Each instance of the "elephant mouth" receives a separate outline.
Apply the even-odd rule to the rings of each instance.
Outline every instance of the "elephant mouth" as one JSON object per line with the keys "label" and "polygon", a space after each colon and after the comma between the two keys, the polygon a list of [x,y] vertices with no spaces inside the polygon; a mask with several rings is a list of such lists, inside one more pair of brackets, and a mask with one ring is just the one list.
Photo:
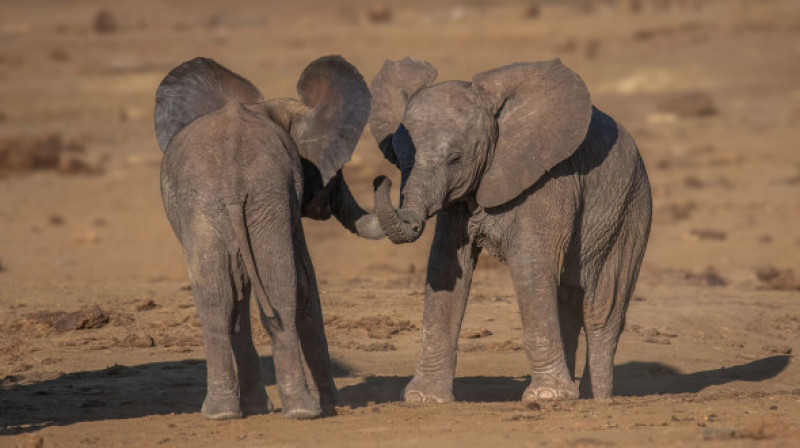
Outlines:
{"label": "elephant mouth", "polygon": [[384,176],[378,176],[373,183],[374,189],[375,213],[382,228],[391,241],[396,244],[402,244],[414,242],[418,239],[424,230],[425,220],[421,215],[405,208],[395,209],[392,204],[390,195],[392,183],[391,180]]}

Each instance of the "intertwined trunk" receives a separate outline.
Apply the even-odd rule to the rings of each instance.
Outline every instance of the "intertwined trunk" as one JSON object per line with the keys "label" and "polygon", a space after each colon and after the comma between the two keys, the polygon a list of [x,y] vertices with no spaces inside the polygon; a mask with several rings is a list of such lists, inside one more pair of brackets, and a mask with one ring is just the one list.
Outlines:
{"label": "intertwined trunk", "polygon": [[336,218],[346,229],[362,238],[377,240],[383,239],[385,235],[376,215],[366,212],[357,202],[353,196],[343,176],[340,173],[337,178],[332,181],[337,183],[332,186],[333,190],[331,194],[331,210]]}
{"label": "intertwined trunk", "polygon": [[390,196],[391,187],[392,183],[386,176],[379,176],[374,183],[375,193],[374,197],[375,205],[375,214],[383,230],[393,243],[398,244],[409,243],[418,239],[424,229],[425,217],[420,213],[405,207],[399,209],[395,209],[392,204]]}

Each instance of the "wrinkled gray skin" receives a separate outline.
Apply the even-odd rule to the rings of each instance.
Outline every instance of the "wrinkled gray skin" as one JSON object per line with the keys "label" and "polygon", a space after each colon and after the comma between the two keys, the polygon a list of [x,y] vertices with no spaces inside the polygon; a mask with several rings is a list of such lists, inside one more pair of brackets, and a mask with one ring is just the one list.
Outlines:
{"label": "wrinkled gray skin", "polygon": [[583,328],[589,349],[580,387],[581,396],[606,398],[612,395],[613,357],[648,239],[651,220],[651,194],[645,168],[632,137],[611,118],[592,106],[588,91],[581,79],[558,60],[515,64],[476,75],[471,83],[452,81],[432,85],[437,71],[428,63],[407,58],[398,62],[387,61],[372,83],[373,105],[370,127],[386,157],[402,170],[401,206],[394,210],[389,195],[391,185],[387,178],[376,178],[375,211],[388,237],[397,244],[416,241],[430,216],[439,213],[428,265],[421,348],[416,373],[404,392],[408,402],[451,402],[458,338],[475,265],[482,248],[506,263],[513,278],[522,319],[524,349],[531,368],[531,380],[522,401],[573,399],[580,393],[573,380],[578,336]]}
{"label": "wrinkled gray skin", "polygon": [[[348,161],[366,123],[372,99],[360,73],[340,56],[319,58],[306,68],[297,84],[301,101],[286,99],[264,101],[255,86],[211,60],[198,57],[173,69],[158,88],[155,112],[156,133],[164,155],[161,173],[162,195],[168,219],[185,252],[193,295],[202,323],[207,362],[207,394],[201,411],[209,419],[226,419],[271,411],[272,405],[262,384],[258,355],[251,339],[249,301],[252,290],[258,300],[264,325],[271,336],[277,384],[286,418],[309,418],[332,413],[338,398],[332,375],[314,271],[305,242],[301,216],[325,220],[333,214],[346,228],[365,238],[380,239],[384,235],[376,219],[358,207],[339,170]],[[303,370],[306,362],[319,398],[314,398]]]}

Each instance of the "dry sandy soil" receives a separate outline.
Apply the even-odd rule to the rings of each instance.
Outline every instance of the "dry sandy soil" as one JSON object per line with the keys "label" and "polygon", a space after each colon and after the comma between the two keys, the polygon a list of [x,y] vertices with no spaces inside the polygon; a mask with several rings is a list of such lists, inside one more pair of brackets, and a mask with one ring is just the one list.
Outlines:
{"label": "dry sandy soil", "polygon": [[[39,0],[27,2],[0,1],[0,414],[0,447],[136,446],[466,446],[496,444],[526,446],[800,446],[800,368],[792,351],[800,350],[800,5],[796,0],[662,1],[590,2],[531,7],[529,2],[387,2],[384,11],[363,0],[320,2],[192,1],[188,0],[115,2],[97,32],[93,21],[104,2]],[[640,145],[653,185],[655,214],[650,244],[616,360],[616,397],[606,401],[578,401],[527,408],[518,402],[527,380],[516,301],[505,267],[485,255],[478,268],[461,341],[454,404],[414,409],[403,404],[400,395],[414,368],[419,337],[426,257],[433,225],[419,242],[405,246],[358,240],[333,221],[304,223],[320,284],[327,331],[345,405],[335,417],[303,422],[286,421],[278,413],[225,422],[206,421],[198,414],[205,387],[204,353],[181,250],[165,219],[157,184],[161,156],[153,134],[151,116],[156,85],[172,66],[198,55],[210,56],[254,81],[267,97],[293,96],[297,76],[310,60],[327,53],[343,54],[370,80],[386,58],[419,57],[430,61],[440,69],[440,79],[469,79],[473,73],[515,61],[561,57],[584,77],[598,106],[625,123]],[[371,180],[378,172],[395,174],[366,133],[345,173],[361,201],[371,205]],[[269,343],[262,329],[256,335],[270,395],[275,399]]]}

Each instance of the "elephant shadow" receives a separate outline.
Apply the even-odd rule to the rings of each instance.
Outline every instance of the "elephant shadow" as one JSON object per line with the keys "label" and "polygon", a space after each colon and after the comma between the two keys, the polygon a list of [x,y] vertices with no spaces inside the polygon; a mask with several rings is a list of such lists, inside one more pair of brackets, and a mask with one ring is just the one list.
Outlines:
{"label": "elephant shadow", "polygon": [[[180,361],[150,363],[133,366],[115,365],[101,370],[73,373],[38,379],[33,375],[0,378],[0,435],[9,435],[35,431],[44,427],[67,425],[82,422],[134,418],[157,415],[198,413],[205,395],[206,371],[205,360],[188,359]],[[741,365],[686,374],[682,374],[664,364],[652,362],[631,362],[615,367],[615,393],[621,396],[636,396],[698,392],[710,386],[739,381],[759,382],[775,377],[789,365],[790,356],[783,355],[769,357]],[[525,377],[496,377],[474,376],[456,378],[454,385],[455,399],[462,402],[499,402],[519,400],[529,380]],[[402,401],[403,389],[411,377],[383,376],[368,376],[360,383],[339,388],[344,404],[355,408],[367,405]],[[334,361],[334,372],[337,377],[350,376],[350,368]],[[261,357],[262,372],[274,372],[272,357]],[[274,379],[265,374],[265,384],[274,384]]]}
{"label": "elephant shadow", "polygon": [[[615,367],[614,391],[616,396],[644,396],[656,394],[673,394],[698,392],[710,386],[722,385],[735,381],[757,382],[767,380],[776,376],[786,369],[790,361],[790,355],[779,355],[761,359],[740,365],[683,374],[668,365],[656,362],[630,362]],[[454,382],[454,395],[457,402],[504,402],[520,400],[523,393],[529,382],[530,377],[498,377],[473,376],[456,378]],[[340,392],[344,403],[354,408],[368,405],[402,401],[403,389],[412,377],[380,376],[370,376],[358,384],[341,388]]]}
{"label": "elephant shadow", "polygon": [[[92,421],[135,418],[158,415],[199,413],[206,393],[206,362],[200,359],[188,359],[179,361],[149,363],[132,366],[115,365],[101,370],[49,375],[45,377],[35,373],[10,376],[0,379],[0,435],[10,435],[34,431],[49,426],[59,426]],[[274,364],[271,356],[260,357],[261,372],[266,385],[274,385]],[[334,361],[333,369],[335,376],[349,375],[349,368]]]}

